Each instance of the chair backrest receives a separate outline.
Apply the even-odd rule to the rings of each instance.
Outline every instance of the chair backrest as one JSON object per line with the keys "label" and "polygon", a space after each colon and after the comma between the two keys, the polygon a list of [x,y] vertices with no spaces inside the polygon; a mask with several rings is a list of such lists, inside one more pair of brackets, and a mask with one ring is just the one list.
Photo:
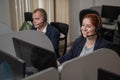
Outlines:
{"label": "chair backrest", "polygon": [[117,20],[118,30],[118,31],[120,35],[120,13]]}
{"label": "chair backrest", "polygon": [[108,48],[111,49],[116,52],[119,56],[120,58],[120,44],[112,43],[114,44],[109,45]]}
{"label": "chair backrest", "polygon": [[82,24],[82,20],[86,14],[94,14],[99,15],[99,14],[96,10],[88,9],[84,9],[80,11],[79,15],[80,27]]}
{"label": "chair backrest", "polygon": [[49,24],[53,25],[53,27],[57,28],[60,32],[61,33],[65,36],[63,37],[60,36],[60,41],[63,40],[65,41],[64,46],[63,56],[66,52],[67,48],[67,38],[69,27],[69,25],[65,23],[57,22],[52,22]]}
{"label": "chair backrest", "polygon": [[24,21],[20,29],[19,30],[19,31],[26,30],[31,30],[32,28],[32,23],[33,21],[32,16],[32,12],[24,12]]}
{"label": "chair backrest", "polygon": [[24,14],[24,18],[26,22],[28,21],[32,21],[30,22],[34,21],[32,19],[32,12],[25,12]]}
{"label": "chair backrest", "polygon": [[69,28],[68,24],[59,22],[52,22],[49,24],[53,25],[53,27],[57,28],[62,34],[67,35],[68,33],[68,28]]}

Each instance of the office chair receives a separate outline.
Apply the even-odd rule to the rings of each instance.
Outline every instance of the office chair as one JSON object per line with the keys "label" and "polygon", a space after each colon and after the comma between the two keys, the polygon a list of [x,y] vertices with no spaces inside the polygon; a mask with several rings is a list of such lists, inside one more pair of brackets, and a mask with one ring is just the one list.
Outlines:
{"label": "office chair", "polygon": [[34,21],[32,19],[32,12],[24,12],[24,18],[26,22],[28,21],[32,21],[30,22]]}
{"label": "office chair", "polygon": [[[63,55],[66,53],[67,49],[67,38],[69,27],[69,25],[65,23],[57,22],[53,22],[49,23],[54,26],[53,27],[57,28],[60,32],[60,33],[64,35],[64,37],[61,37],[60,35],[59,42],[64,40],[64,46]],[[58,52],[59,54],[59,50],[58,48]]]}
{"label": "office chair", "polygon": [[82,24],[82,19],[83,19],[85,15],[90,14],[95,14],[99,16],[99,13],[95,10],[90,9],[88,8],[89,9],[84,9],[80,11],[79,15],[80,27]]}
{"label": "office chair", "polygon": [[[24,12],[24,20],[25,20],[22,25],[20,29],[19,30],[19,31],[32,29],[32,21],[33,23],[32,16],[32,12]],[[29,21],[29,22],[28,23],[28,21]]]}
{"label": "office chair", "polygon": [[118,29],[119,35],[120,33],[120,13],[118,16],[117,23]]}
{"label": "office chair", "polygon": [[117,22],[118,27],[118,31],[120,35],[120,22]]}
{"label": "office chair", "polygon": [[114,31],[114,38],[113,42],[120,45],[120,15],[119,15],[117,20],[117,24],[116,22],[118,29]]}
{"label": "office chair", "polygon": [[120,58],[120,51],[119,47],[120,49],[120,44],[113,43],[113,44],[108,45],[107,49],[108,48],[111,49],[116,52],[119,56]]}

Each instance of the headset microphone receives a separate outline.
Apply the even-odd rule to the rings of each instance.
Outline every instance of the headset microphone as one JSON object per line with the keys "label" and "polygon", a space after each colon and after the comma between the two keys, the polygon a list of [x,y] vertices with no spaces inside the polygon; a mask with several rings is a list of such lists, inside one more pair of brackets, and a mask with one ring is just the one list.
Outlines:
{"label": "headset microphone", "polygon": [[47,21],[47,18],[44,18],[42,22],[36,25],[40,25],[39,26],[43,23]]}
{"label": "headset microphone", "polygon": [[40,27],[42,23],[45,23],[43,22],[42,22],[38,24],[36,24]]}
{"label": "headset microphone", "polygon": [[85,36],[87,37],[91,37],[96,35],[98,34],[94,34],[90,35]]}

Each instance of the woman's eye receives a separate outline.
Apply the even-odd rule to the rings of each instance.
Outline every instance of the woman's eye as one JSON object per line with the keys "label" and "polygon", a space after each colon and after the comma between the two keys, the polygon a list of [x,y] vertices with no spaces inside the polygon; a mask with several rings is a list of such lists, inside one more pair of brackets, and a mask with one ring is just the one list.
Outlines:
{"label": "woman's eye", "polygon": [[91,26],[89,25],[85,26],[88,28],[91,28]]}

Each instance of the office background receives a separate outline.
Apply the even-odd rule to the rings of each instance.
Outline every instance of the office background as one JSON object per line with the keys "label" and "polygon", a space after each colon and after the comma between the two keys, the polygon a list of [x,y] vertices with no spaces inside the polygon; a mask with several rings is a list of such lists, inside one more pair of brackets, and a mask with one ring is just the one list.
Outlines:
{"label": "office background", "polygon": [[[54,0],[0,0],[0,22],[5,24],[11,28],[14,32],[16,32],[18,31],[24,21],[24,12],[30,11],[30,12],[34,10],[35,8],[42,7],[49,13],[48,16],[48,22],[51,22],[55,20],[55,21],[62,22],[69,24],[70,28],[69,27],[68,43],[71,42],[72,42],[80,35],[80,31],[79,26],[80,26],[79,21],[79,11],[86,8],[91,8],[96,9],[96,6],[107,5],[120,6],[120,0],[55,0],[56,1],[55,10],[56,8],[56,13],[52,12],[54,11],[54,4],[52,3]],[[112,51],[108,52],[105,52],[104,50],[100,50],[103,51],[102,54],[103,54],[106,53],[111,53],[111,54],[111,57],[106,55],[106,54],[105,55],[104,59],[100,58],[100,56],[99,55],[103,56],[104,55],[98,54],[98,56],[99,58],[95,57],[95,59],[92,58],[92,57],[87,60],[87,57],[94,56],[94,54],[87,56],[86,57],[79,60],[77,60],[77,61],[81,63],[81,64],[76,63],[75,64],[80,65],[78,66],[74,65],[75,67],[76,71],[75,72],[77,71],[81,73],[83,73],[83,69],[89,71],[85,73],[83,77],[80,76],[76,74],[73,75],[75,76],[71,76],[71,74],[66,74],[66,69],[67,69],[68,72],[67,73],[72,73],[74,71],[70,72],[69,70],[72,70],[73,66],[68,66],[65,70],[65,68],[61,69],[63,73],[59,73],[57,74],[57,78],[61,78],[61,80],[70,80],[66,78],[70,78],[72,80],[74,80],[71,78],[77,77],[78,77],[77,79],[85,78],[88,78],[89,80],[95,80],[93,79],[97,72],[96,72],[98,67],[94,66],[94,65],[90,64],[92,69],[91,69],[87,66],[85,65],[86,67],[83,66],[80,71],[79,69],[82,63],[83,64],[87,62],[89,63],[91,63],[89,59],[93,59],[92,63],[94,60],[96,66],[96,62],[99,65],[104,65],[98,63],[99,61],[104,62],[104,60],[109,62],[107,62],[104,64],[108,66],[103,66],[103,68],[110,70],[114,69],[112,71],[119,74],[120,71],[119,66],[120,68],[119,60],[120,62],[118,55],[115,54],[114,53],[114,51],[112,55]],[[24,32],[18,32],[17,34],[16,36],[19,38],[24,39],[29,42],[29,39],[33,44],[37,44],[36,42],[39,42],[37,43],[42,44],[39,39],[44,39],[39,37],[38,39],[34,39],[39,36],[36,36],[38,35],[28,38],[26,38],[32,35],[30,34],[29,35],[28,31],[25,37]],[[13,47],[11,36],[8,35],[12,35],[12,34],[7,34],[8,38],[10,37],[10,40],[5,36],[3,36],[1,38],[1,48],[4,48],[2,49],[8,51],[10,50],[6,50],[7,48],[11,50],[12,51],[14,51],[13,48],[8,46],[10,43]],[[63,66],[69,65],[70,63],[71,62],[67,62],[66,65],[64,63]],[[85,75],[89,72],[92,72],[93,74],[90,73],[87,77]],[[94,75],[90,77],[92,77],[91,79],[89,78],[89,75]],[[93,69],[95,69],[94,74],[92,68]],[[99,50],[98,52],[99,54],[101,52]],[[63,74],[59,76],[58,74]],[[56,17],[53,15],[56,14]],[[15,36],[16,35],[14,33],[13,35]],[[113,58],[114,55],[117,57],[115,57]],[[65,74],[65,79],[64,77],[64,73]],[[34,40],[38,40],[36,41],[34,42]],[[45,41],[43,42],[47,42],[49,41]],[[76,60],[73,63],[72,61],[73,65],[74,63]],[[18,34],[19,33],[21,33],[22,34]],[[45,46],[48,47],[48,46],[49,45]],[[52,48],[51,45],[50,48]],[[82,62],[85,61],[87,61],[86,62]],[[97,55],[96,53],[95,56]],[[69,76],[71,77],[66,77]],[[7,38],[5,39],[3,38]],[[46,38],[45,40],[47,40]],[[6,43],[6,47],[5,45]],[[21,36],[23,37],[20,37]],[[118,64],[115,64],[116,63]],[[77,67],[79,68],[76,68]],[[114,67],[116,68],[113,68]],[[87,70],[88,69],[90,70]]]}
{"label": "office background", "polygon": [[[68,39],[68,43],[74,41],[80,34],[79,24],[79,20],[78,15],[79,17],[79,11],[85,8],[88,8],[96,6],[107,5],[119,6],[120,4],[120,0],[56,0],[54,1],[56,1],[56,6],[55,4],[56,12],[56,21],[67,23],[68,23],[70,27],[69,32]],[[21,26],[24,20],[24,14],[20,14],[20,13],[21,12],[18,12],[23,9],[20,9],[24,6],[25,9],[22,11],[33,11],[35,8],[44,6],[44,7],[49,14],[47,15],[50,16],[48,20],[48,22],[54,21],[54,12],[52,12],[54,7],[53,8],[54,4],[52,3],[54,0],[5,0],[0,0],[0,22],[7,24],[8,26],[12,28],[13,31],[18,31],[18,30]],[[20,16],[19,17],[17,20],[16,16]],[[20,10],[19,11],[16,10],[17,9],[19,9]],[[13,15],[13,12],[17,12],[15,13]],[[44,5],[42,4],[43,2],[44,4]],[[19,14],[15,14],[18,13],[19,13]]]}

